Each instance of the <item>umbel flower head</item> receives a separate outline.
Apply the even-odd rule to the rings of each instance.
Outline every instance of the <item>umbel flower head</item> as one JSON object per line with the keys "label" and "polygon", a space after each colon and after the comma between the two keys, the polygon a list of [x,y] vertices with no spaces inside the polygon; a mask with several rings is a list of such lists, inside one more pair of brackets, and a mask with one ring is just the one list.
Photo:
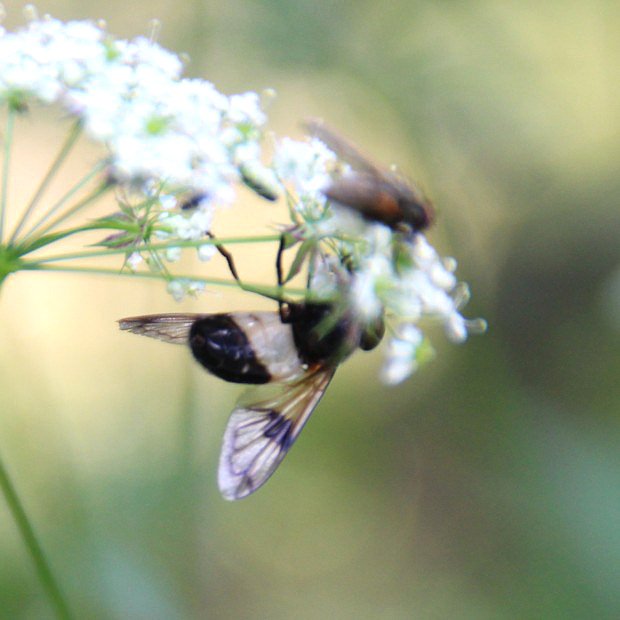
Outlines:
{"label": "umbel flower head", "polygon": [[[442,323],[447,335],[453,342],[464,342],[469,332],[479,332],[485,329],[485,321],[464,319],[459,310],[470,299],[467,285],[458,282],[454,273],[457,265],[453,258],[442,259],[428,241],[422,231],[399,225],[391,226],[365,218],[351,209],[344,209],[327,198],[332,180],[351,173],[351,167],[315,137],[300,143],[284,137],[277,146],[273,164],[288,201],[294,226],[289,234],[292,239],[290,245],[299,244],[294,266],[301,264],[304,255],[312,255],[308,291],[314,298],[332,300],[337,299],[335,310],[350,316],[370,328],[374,325],[387,323],[388,342],[385,348],[386,360],[381,375],[383,381],[389,384],[399,383],[410,375],[432,350],[422,331],[422,325],[429,320]],[[382,185],[388,182],[374,165],[364,162],[352,145],[346,144],[347,159],[372,170],[372,175],[377,175],[376,183]],[[371,192],[370,180],[365,177],[363,187]]]}
{"label": "umbel flower head", "polygon": [[[303,300],[329,302],[338,316],[346,316],[367,328],[387,325],[386,362],[381,375],[387,383],[398,383],[414,371],[430,350],[423,328],[428,319],[442,323],[449,338],[459,343],[482,324],[464,319],[459,310],[467,297],[466,286],[456,281],[454,260],[441,258],[418,229],[389,225],[340,206],[327,189],[337,180],[355,173],[355,162],[339,153],[320,133],[301,141],[276,137],[269,159],[263,149],[268,123],[257,92],[225,96],[208,81],[184,77],[181,58],[144,36],[130,41],[113,38],[102,25],[88,21],[63,22],[47,17],[34,20],[17,32],[0,31],[0,102],[6,111],[5,158],[9,158],[15,116],[52,104],[74,122],[51,170],[57,170],[79,135],[84,134],[104,146],[104,155],[88,177],[75,184],[83,191],[87,180],[95,186],[74,202],[77,190],[69,189],[64,199],[45,210],[41,205],[52,173],[45,177],[12,234],[5,235],[6,189],[3,193],[0,217],[0,283],[10,274],[25,269],[63,270],[64,261],[118,254],[124,258],[122,273],[163,278],[175,299],[200,291],[206,283],[217,283],[212,277],[172,275],[166,264],[177,259],[185,248],[194,248],[201,260],[209,260],[218,249],[226,257],[239,287],[285,301],[294,295]],[[276,285],[255,285],[239,280],[230,254],[223,248],[234,240],[215,239],[210,231],[219,206],[234,207],[240,185],[250,188],[267,203],[278,200],[286,201],[290,220],[281,224],[281,249],[292,259]],[[41,255],[58,240],[91,230],[102,230],[102,249],[62,255]],[[67,228],[59,228],[107,192],[114,193],[119,208],[106,217]],[[305,288],[294,291],[290,282],[299,274],[307,274]],[[254,236],[246,242],[277,241],[280,235]],[[364,171],[367,182],[374,169],[369,163]]]}

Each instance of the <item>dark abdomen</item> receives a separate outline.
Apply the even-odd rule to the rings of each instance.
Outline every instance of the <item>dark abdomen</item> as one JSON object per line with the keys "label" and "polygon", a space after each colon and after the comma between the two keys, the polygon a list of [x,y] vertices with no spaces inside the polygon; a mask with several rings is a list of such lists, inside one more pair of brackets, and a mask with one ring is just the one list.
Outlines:
{"label": "dark abdomen", "polygon": [[258,360],[254,350],[247,336],[235,321],[234,317],[228,314],[215,314],[196,320],[191,327],[189,337],[189,343],[194,357],[210,372],[226,381],[250,384],[263,384],[269,382],[272,377],[267,368]]}

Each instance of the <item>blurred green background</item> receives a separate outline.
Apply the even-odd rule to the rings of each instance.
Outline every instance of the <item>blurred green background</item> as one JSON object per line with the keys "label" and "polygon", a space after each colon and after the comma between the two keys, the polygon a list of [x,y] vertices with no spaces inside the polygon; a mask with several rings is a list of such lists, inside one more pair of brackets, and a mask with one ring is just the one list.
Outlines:
{"label": "blurred green background", "polygon": [[[487,318],[490,331],[457,348],[435,333],[438,356],[404,385],[389,390],[376,380],[382,353],[358,354],[342,368],[297,445],[273,479],[257,495],[232,505],[218,497],[216,471],[221,435],[239,390],[202,373],[186,350],[120,333],[114,321],[123,316],[188,309],[206,311],[268,304],[226,291],[209,293],[197,301],[176,305],[159,284],[20,273],[3,287],[0,308],[0,448],[77,617],[92,619],[296,618],[477,619],[620,618],[620,167],[619,4],[613,0],[528,2],[513,0],[354,2],[248,0],[99,2],[40,0],[38,9],[64,19],[104,17],[113,33],[125,38],[148,32],[151,17],[162,20],[161,44],[191,56],[188,74],[209,79],[226,94],[273,87],[279,95],[269,109],[275,131],[299,137],[298,120],[320,115],[384,163],[396,162],[431,194],[441,215],[429,238],[441,252],[459,258],[458,276],[470,283],[474,295],[466,314]],[[51,611],[3,501],[0,505],[0,618],[51,619]],[[23,182],[32,184],[30,166],[47,161],[57,146],[34,118],[23,126]],[[23,23],[20,2],[5,2],[8,28]],[[252,252],[241,255],[241,269],[252,269]]]}

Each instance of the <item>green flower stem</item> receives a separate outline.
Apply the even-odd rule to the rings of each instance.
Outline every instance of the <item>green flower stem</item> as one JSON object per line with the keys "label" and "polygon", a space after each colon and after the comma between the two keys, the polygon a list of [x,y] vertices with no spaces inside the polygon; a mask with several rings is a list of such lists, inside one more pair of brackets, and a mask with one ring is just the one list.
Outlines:
{"label": "green flower stem", "polygon": [[13,246],[17,255],[21,257],[29,254],[37,250],[52,244],[58,241],[78,233],[102,229],[98,226],[86,225],[77,228],[60,231],[35,238],[30,241],[24,241]]}
{"label": "green flower stem", "polygon": [[[266,236],[248,237],[231,237],[225,238],[205,239],[194,241],[177,241],[164,243],[148,244],[141,245],[134,248],[130,246],[122,248],[112,248],[101,250],[82,252],[63,254],[35,259],[36,264],[60,261],[90,258],[96,258],[105,256],[131,253],[132,251],[139,252],[161,251],[173,248],[196,248],[207,245],[227,245],[249,243],[266,243],[279,241],[281,235],[264,235]],[[87,226],[67,231],[63,236],[68,236],[77,232],[82,232],[88,230],[93,230],[98,228],[96,222],[91,226]],[[43,246],[37,245],[35,250]],[[54,241],[58,240],[59,237],[55,237]],[[22,255],[28,252],[20,253]],[[30,249],[26,251],[34,251]]]}
{"label": "green flower stem", "polygon": [[70,273],[77,273],[99,275],[110,275],[133,278],[153,279],[166,281],[177,280],[186,280],[214,286],[238,287],[245,291],[254,293],[275,300],[284,300],[284,295],[301,296],[307,296],[307,289],[287,288],[256,284],[216,278],[204,278],[191,275],[177,275],[173,277],[160,273],[142,272],[120,271],[111,269],[82,267],[78,266],[69,267],[45,264],[29,263],[24,266],[24,270],[35,271],[50,271]]}
{"label": "green flower stem", "polygon": [[[46,223],[49,219],[55,213],[62,207],[78,192],[103,170],[106,164],[106,161],[101,161],[88,173],[70,190],[53,205],[30,229],[22,238],[26,239],[30,237]],[[46,226],[37,234],[41,235],[56,226],[78,210],[99,196],[105,190],[109,189],[110,185],[104,184],[95,190],[95,191],[66,212],[62,214],[55,220]]]}
{"label": "green flower stem", "polygon": [[9,106],[7,116],[7,121],[4,139],[4,152],[2,172],[2,188],[0,198],[0,242],[2,242],[4,230],[4,223],[7,204],[9,172],[10,168],[11,151],[13,136],[14,124],[16,112],[13,106]]}
{"label": "green flower stem", "polygon": [[35,566],[39,578],[54,608],[56,617],[60,620],[69,620],[73,617],[71,613],[41,546],[36,536],[32,525],[18,496],[15,488],[1,459],[0,460],[0,486],[5,499],[23,540]]}
{"label": "green flower stem", "polygon": [[79,121],[74,124],[69,133],[56,158],[45,176],[36,191],[28,206],[25,210],[17,226],[10,239],[9,243],[13,243],[21,231],[41,197],[45,191],[70,152],[81,133],[82,126]]}
{"label": "green flower stem", "polygon": [[38,231],[38,235],[43,235],[57,226],[61,223],[99,198],[103,194],[109,190],[111,186],[106,181],[100,185],[90,194],[65,211]]}

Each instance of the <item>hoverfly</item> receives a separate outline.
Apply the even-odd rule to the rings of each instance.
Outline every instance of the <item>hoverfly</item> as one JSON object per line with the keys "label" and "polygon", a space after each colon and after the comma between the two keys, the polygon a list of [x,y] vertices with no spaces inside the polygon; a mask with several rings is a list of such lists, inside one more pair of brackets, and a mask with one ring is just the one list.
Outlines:
{"label": "hoverfly", "polygon": [[359,212],[365,219],[382,223],[393,229],[408,229],[416,233],[427,228],[434,222],[434,209],[431,203],[419,189],[392,171],[383,169],[375,165],[367,158],[351,143],[334,132],[320,120],[312,119],[305,123],[305,127],[309,134],[321,141],[345,162],[352,166],[353,172],[336,179],[323,190],[324,195],[330,200]]}
{"label": "hoverfly", "polygon": [[370,350],[378,344],[383,334],[381,328],[368,330],[346,315],[339,315],[333,305],[325,303],[291,303],[286,304],[279,312],[245,312],[210,314],[161,314],[126,318],[119,321],[121,329],[175,344],[187,344],[198,362],[209,372],[227,381],[253,385],[270,384],[274,390],[270,395],[255,390],[237,404],[230,417],[224,434],[217,481],[225,499],[234,500],[248,496],[265,483],[282,461],[319,402],[332,378],[338,365],[356,349]]}

